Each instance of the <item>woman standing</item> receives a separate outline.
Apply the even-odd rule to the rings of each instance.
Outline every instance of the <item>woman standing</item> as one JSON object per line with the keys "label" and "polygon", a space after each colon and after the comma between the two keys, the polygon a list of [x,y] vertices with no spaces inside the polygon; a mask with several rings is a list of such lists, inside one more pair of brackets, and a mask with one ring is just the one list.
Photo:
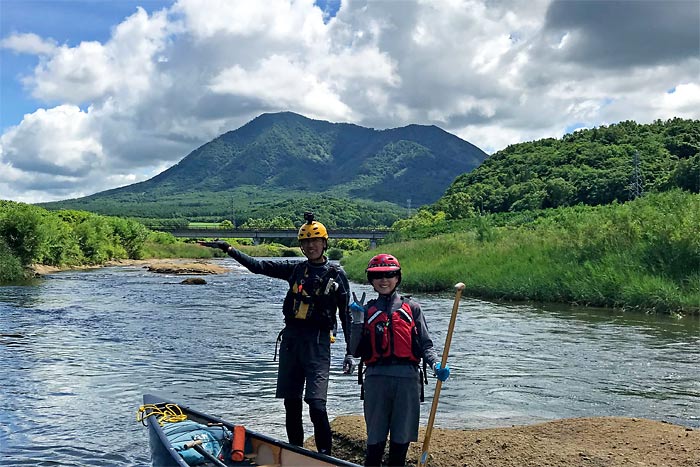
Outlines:
{"label": "woman standing", "polygon": [[390,254],[378,254],[370,260],[366,269],[367,279],[379,296],[364,305],[364,295],[359,302],[355,296],[350,308],[352,319],[350,349],[355,357],[360,357],[366,367],[364,383],[364,414],[367,430],[367,446],[365,466],[380,466],[389,433],[391,432],[388,462],[388,466],[404,466],[409,443],[417,440],[420,411],[421,377],[419,363],[422,358],[442,382],[449,378],[449,367],[441,368],[428,331],[427,325],[419,304],[407,296],[400,296],[397,289],[401,281],[401,267],[398,260]]}

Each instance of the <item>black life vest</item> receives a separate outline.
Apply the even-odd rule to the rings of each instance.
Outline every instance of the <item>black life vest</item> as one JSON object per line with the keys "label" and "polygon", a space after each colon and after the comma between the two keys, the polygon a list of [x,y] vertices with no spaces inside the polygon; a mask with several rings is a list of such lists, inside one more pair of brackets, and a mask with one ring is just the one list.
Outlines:
{"label": "black life vest", "polygon": [[417,364],[420,360],[418,349],[418,333],[410,305],[402,296],[402,303],[399,309],[388,312],[380,310],[376,307],[376,301],[369,303],[364,326],[364,331],[367,342],[367,355],[363,355],[364,364],[371,365],[384,362],[389,363],[405,362]]}
{"label": "black life vest", "polygon": [[309,265],[304,262],[297,265],[288,281],[290,286],[283,304],[283,311],[286,324],[318,327],[324,330],[332,330],[336,325],[336,311],[337,305],[336,296],[338,272],[338,267],[329,264],[324,274],[309,276]]}

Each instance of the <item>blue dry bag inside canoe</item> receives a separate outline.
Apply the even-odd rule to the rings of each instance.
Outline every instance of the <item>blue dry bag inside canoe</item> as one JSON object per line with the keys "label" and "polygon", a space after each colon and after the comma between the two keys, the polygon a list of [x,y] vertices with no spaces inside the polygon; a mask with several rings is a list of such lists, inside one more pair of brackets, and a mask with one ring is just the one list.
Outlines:
{"label": "blue dry bag inside canoe", "polygon": [[224,427],[210,427],[188,420],[178,422],[166,423],[163,427],[163,431],[173,447],[178,451],[186,462],[190,465],[196,465],[208,462],[203,456],[193,448],[188,449],[184,449],[185,444],[194,440],[202,440],[202,447],[207,451],[215,456],[220,454],[226,434]]}

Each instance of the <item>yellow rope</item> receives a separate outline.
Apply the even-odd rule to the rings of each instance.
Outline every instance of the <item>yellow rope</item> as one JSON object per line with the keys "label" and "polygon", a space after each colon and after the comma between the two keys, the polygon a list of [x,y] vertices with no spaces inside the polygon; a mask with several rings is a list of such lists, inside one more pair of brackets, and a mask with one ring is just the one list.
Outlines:
{"label": "yellow rope", "polygon": [[153,404],[141,405],[135,417],[137,420],[145,425],[145,421],[148,417],[155,416],[160,426],[162,426],[166,423],[179,422],[187,419],[187,415],[185,415],[177,404],[167,404],[164,406],[160,406]]}

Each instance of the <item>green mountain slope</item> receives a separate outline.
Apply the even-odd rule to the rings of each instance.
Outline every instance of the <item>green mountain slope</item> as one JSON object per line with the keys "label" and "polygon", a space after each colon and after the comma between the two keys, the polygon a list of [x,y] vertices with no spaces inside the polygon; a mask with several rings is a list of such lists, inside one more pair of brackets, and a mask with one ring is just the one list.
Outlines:
{"label": "green mountain slope", "polygon": [[644,125],[629,121],[604,127],[577,131],[560,139],[546,139],[512,145],[492,155],[478,169],[458,176],[433,209],[445,211],[450,218],[470,217],[476,212],[497,212],[520,211],[580,204],[597,205],[628,201],[643,192],[658,192],[679,188],[695,193],[700,192],[700,121],[675,118]]}
{"label": "green mountain slope", "polygon": [[[309,208],[321,213],[330,206],[346,206],[348,213],[334,212],[334,223],[341,225],[361,225],[366,222],[390,223],[404,212],[409,199],[412,206],[416,207],[437,201],[455,177],[478,167],[487,155],[475,146],[434,126],[410,125],[406,127],[386,130],[376,130],[355,125],[314,120],[289,112],[261,115],[237,130],[226,133],[195,150],[174,166],[147,181],[95,194],[84,198],[43,204],[50,209],[65,208],[87,210],[110,215],[171,218],[235,217],[244,220],[249,217],[290,216]],[[361,214],[363,210],[370,210],[370,216]]]}

